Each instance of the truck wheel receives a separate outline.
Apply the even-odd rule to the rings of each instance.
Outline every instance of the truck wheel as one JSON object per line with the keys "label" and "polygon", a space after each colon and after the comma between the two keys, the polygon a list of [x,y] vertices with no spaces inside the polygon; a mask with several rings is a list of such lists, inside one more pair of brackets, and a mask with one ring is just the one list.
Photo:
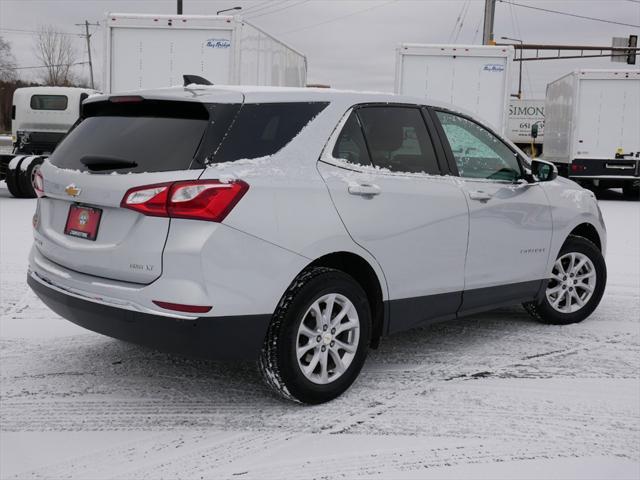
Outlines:
{"label": "truck wheel", "polygon": [[640,200],[640,181],[634,181],[632,182],[628,182],[624,184],[623,189],[623,193],[624,197],[630,200]]}
{"label": "truck wheel", "polygon": [[371,314],[366,294],[358,283],[350,276],[340,271],[323,267],[315,267],[302,272],[292,283],[282,298],[274,314],[266,336],[258,366],[267,385],[279,395],[285,398],[303,403],[319,404],[336,398],[349,388],[358,375],[367,356],[371,331]]}
{"label": "truck wheel", "polygon": [[9,163],[7,168],[6,177],[6,182],[9,192],[13,197],[18,198],[22,198],[22,194],[19,183],[20,165],[25,157],[26,156],[15,156]]}
{"label": "truck wheel", "polygon": [[590,315],[598,305],[605,290],[607,273],[604,259],[601,252],[592,242],[585,238],[571,235],[562,247],[552,270],[551,277],[548,281],[544,295],[539,300],[522,304],[533,318],[544,323],[563,325],[580,322]]}
{"label": "truck wheel", "polygon": [[36,198],[36,193],[33,186],[33,178],[44,161],[44,157],[26,157],[21,163],[19,170],[18,180],[19,182],[19,188],[22,194],[23,198]]}

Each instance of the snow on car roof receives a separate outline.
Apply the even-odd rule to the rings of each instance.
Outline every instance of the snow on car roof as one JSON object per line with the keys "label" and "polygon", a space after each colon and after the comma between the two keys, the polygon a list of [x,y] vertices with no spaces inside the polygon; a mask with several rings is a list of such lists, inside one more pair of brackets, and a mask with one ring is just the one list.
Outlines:
{"label": "snow on car roof", "polygon": [[[441,102],[418,98],[398,95],[391,93],[368,91],[342,90],[329,88],[307,87],[285,87],[263,86],[229,85],[210,85],[191,84],[186,86],[176,86],[156,89],[121,92],[112,95],[138,95],[149,99],[191,101],[206,103],[236,103],[240,102],[253,103],[312,101],[321,101],[351,104],[371,102],[420,104],[444,107],[460,111],[460,109]],[[87,102],[106,100],[110,95],[101,95],[90,98]]]}

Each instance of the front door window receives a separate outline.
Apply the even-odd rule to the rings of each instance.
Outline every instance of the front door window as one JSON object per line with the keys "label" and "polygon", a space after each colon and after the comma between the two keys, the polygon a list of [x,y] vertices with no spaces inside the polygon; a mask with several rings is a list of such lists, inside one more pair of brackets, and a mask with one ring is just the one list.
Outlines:
{"label": "front door window", "polygon": [[480,125],[464,117],[439,110],[437,114],[443,128],[455,159],[460,177],[513,181],[521,177],[521,170],[515,153],[497,137]]}

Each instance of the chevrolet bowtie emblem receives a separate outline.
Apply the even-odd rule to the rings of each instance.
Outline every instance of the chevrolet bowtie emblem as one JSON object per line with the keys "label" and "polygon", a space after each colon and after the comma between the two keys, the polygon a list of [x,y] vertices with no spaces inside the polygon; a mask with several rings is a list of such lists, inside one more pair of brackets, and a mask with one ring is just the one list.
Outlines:
{"label": "chevrolet bowtie emblem", "polygon": [[72,197],[76,197],[81,193],[81,189],[76,187],[74,184],[69,184],[65,189],[65,193],[70,196]]}

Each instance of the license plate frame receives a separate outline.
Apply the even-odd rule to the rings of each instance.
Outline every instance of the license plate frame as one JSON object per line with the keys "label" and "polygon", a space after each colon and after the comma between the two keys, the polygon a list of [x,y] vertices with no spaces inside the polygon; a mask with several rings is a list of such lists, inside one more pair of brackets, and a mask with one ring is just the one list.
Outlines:
{"label": "license plate frame", "polygon": [[65,234],[73,237],[91,241],[95,241],[97,237],[102,215],[102,209],[76,204],[70,205],[64,232]]}

